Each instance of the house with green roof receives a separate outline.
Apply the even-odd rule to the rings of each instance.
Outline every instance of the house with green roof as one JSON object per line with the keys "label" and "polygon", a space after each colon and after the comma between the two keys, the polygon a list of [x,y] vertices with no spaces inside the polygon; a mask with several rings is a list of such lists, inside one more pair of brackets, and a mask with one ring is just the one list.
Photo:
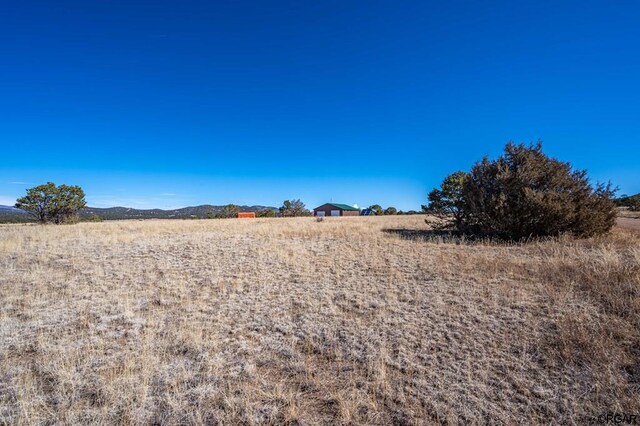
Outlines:
{"label": "house with green roof", "polygon": [[333,203],[327,203],[313,209],[314,216],[324,217],[325,216],[360,216],[360,210],[358,207],[345,204]]}

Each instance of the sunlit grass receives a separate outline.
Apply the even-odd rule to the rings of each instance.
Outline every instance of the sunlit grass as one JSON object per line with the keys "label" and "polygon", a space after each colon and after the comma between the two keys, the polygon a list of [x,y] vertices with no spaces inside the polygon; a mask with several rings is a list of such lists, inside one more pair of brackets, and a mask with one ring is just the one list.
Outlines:
{"label": "sunlit grass", "polygon": [[430,236],[423,216],[327,218],[321,223],[312,218],[287,219],[105,222],[60,226],[13,225],[0,227],[0,423],[247,424],[364,424],[487,423],[582,423],[586,417],[612,411],[639,412],[640,235],[617,228],[609,237],[578,241],[564,238],[521,245],[473,242]]}

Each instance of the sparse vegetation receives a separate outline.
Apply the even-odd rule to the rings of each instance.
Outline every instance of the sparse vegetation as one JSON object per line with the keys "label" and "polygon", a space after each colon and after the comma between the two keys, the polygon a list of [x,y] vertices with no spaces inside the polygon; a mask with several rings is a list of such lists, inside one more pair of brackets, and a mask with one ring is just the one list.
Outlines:
{"label": "sparse vegetation", "polygon": [[88,215],[85,220],[89,222],[102,222],[103,220],[100,216],[94,213]]}
{"label": "sparse vegetation", "polygon": [[264,218],[275,217],[276,215],[275,211],[274,210],[270,208],[265,208],[267,209],[263,209],[256,212],[256,217],[260,218]]}
{"label": "sparse vegetation", "polygon": [[229,204],[224,206],[221,210],[216,216],[218,218],[235,218],[240,211],[242,211],[240,207],[234,204]]}
{"label": "sparse vegetation", "polygon": [[279,213],[281,217],[291,217],[310,216],[311,212],[307,209],[304,203],[299,199],[292,200],[285,200],[282,205],[279,209]]}
{"label": "sparse vegetation", "polygon": [[385,216],[317,221],[313,218],[259,219],[248,221],[125,221],[79,224],[72,227],[0,226],[0,423],[13,424],[420,424],[430,423],[583,424],[602,412],[640,412],[638,349],[640,345],[640,233],[617,228],[609,235],[580,240],[562,238],[523,244],[501,244],[442,236],[425,225],[425,216]]}

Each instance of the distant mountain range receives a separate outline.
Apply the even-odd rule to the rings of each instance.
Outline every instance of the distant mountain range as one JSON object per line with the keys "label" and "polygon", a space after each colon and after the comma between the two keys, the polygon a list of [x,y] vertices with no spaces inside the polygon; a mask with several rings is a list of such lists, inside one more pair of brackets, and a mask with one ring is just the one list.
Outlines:
{"label": "distant mountain range", "polygon": [[32,217],[22,210],[15,208],[11,206],[0,205],[0,223],[5,223],[28,222],[33,221]]}
{"label": "distant mountain range", "polygon": [[0,213],[15,213],[22,214],[26,213],[24,211],[11,206],[8,206],[0,205]]}
{"label": "distant mountain range", "polygon": [[[207,218],[210,213],[214,215],[220,212],[225,206],[205,205],[202,205],[170,210],[154,209],[138,209],[123,207],[100,208],[92,207],[81,209],[80,214],[81,218],[89,218],[95,215],[105,220],[140,219],[178,219]],[[9,206],[0,205],[0,222],[26,222],[34,220],[25,211]],[[239,206],[242,211],[255,212],[270,209],[276,211],[277,208],[269,206],[256,205],[252,206]]]}

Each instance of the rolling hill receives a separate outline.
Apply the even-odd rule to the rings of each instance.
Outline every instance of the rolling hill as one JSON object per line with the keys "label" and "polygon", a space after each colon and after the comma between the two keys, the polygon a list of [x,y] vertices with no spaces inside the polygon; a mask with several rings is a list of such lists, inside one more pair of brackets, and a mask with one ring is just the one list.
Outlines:
{"label": "rolling hill", "polygon": [[[220,212],[224,206],[208,205],[199,205],[170,210],[154,209],[138,209],[123,207],[100,208],[94,207],[88,207],[81,210],[80,213],[81,218],[89,218],[96,215],[105,220],[142,219],[179,219],[206,218],[209,213],[215,214]],[[0,223],[27,222],[34,220],[25,211],[9,206],[0,206]],[[252,206],[240,206],[242,211],[250,211],[255,212],[268,209],[276,210],[276,208],[269,206],[254,205]]]}

